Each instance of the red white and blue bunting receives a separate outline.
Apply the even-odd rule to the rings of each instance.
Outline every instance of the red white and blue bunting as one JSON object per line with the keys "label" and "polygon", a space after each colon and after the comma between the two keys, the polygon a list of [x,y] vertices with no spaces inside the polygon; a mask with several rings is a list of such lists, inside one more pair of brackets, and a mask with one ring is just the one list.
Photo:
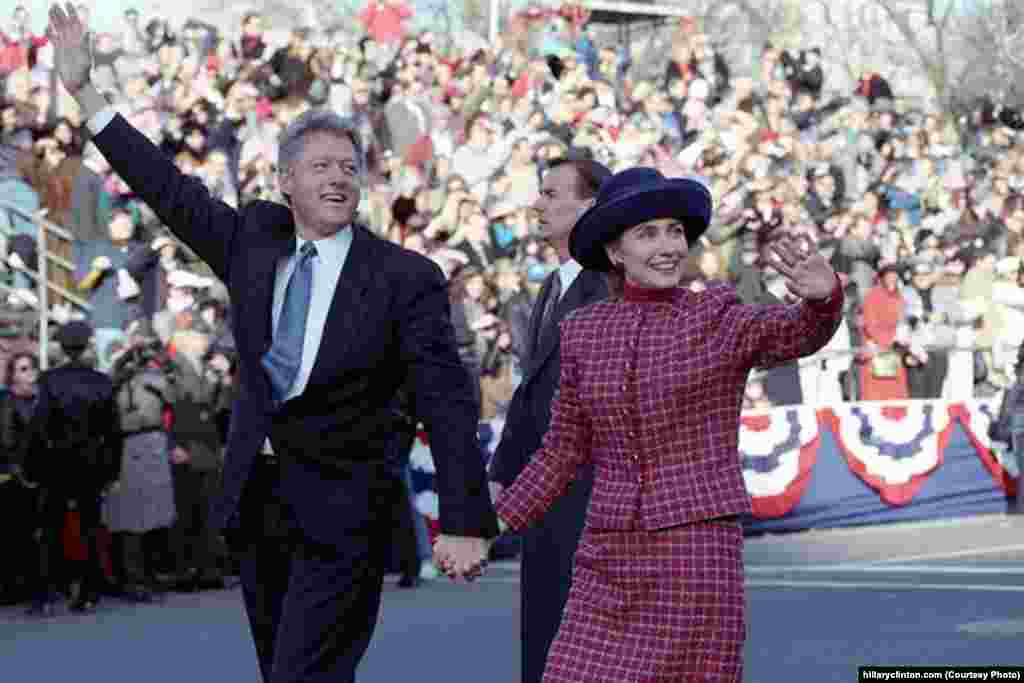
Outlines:
{"label": "red white and blue bunting", "polygon": [[783,516],[795,507],[807,488],[820,444],[820,432],[817,413],[813,407],[794,406],[772,410],[763,414],[745,414],[740,418],[739,449],[745,483],[750,496],[754,515],[759,518],[773,518]]}
{"label": "red white and blue bunting", "polygon": [[413,501],[417,511],[436,527],[439,517],[439,501],[434,484],[435,466],[428,443],[428,438],[425,432],[420,432],[415,439],[410,455],[410,465],[413,487]]}
{"label": "red white and blue bunting", "polygon": [[[1001,401],[999,396],[965,402],[915,401],[841,404],[818,410],[804,406],[779,407],[763,413],[746,413],[741,416],[738,443],[745,484],[750,495],[754,516],[763,519],[780,518],[795,509],[808,488],[819,454],[823,430],[831,431],[850,470],[875,491],[883,502],[896,507],[910,504],[928,477],[939,468],[957,422],[961,424],[975,451],[998,485],[1011,497],[1015,493],[1018,477],[1016,461],[1003,445],[992,443],[987,433]],[[432,529],[437,529],[438,499],[434,487],[435,470],[426,434],[422,432],[415,441],[410,460],[416,508],[427,518]],[[495,419],[480,429],[486,456],[489,460],[500,438],[504,423]]]}
{"label": "red white and blue bunting", "polygon": [[1015,457],[1006,444],[991,441],[988,430],[998,414],[1002,399],[1002,393],[994,397],[967,401],[954,405],[952,409],[961,423],[968,438],[998,485],[1006,491],[1008,496],[1015,496],[1019,479],[1019,474]]}
{"label": "red white and blue bunting", "polygon": [[901,404],[883,403],[863,403],[843,404],[822,411],[837,438],[838,444],[852,471],[878,492],[883,501],[892,505],[905,505],[910,503],[930,473],[940,466],[955,423],[951,416],[950,404],[942,401],[909,401]]}

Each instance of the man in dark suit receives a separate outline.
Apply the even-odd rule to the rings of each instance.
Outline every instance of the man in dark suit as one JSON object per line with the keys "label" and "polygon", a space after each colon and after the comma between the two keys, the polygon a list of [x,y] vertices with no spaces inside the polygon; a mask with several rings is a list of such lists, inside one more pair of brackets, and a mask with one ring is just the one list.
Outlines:
{"label": "man in dark suit", "polygon": [[97,146],[122,178],[228,287],[233,305],[233,330],[241,364],[226,457],[223,488],[211,516],[211,524],[222,529],[239,558],[244,598],[264,680],[268,683],[351,683],[377,622],[389,532],[385,525],[391,448],[397,418],[396,391],[408,385],[414,412],[427,426],[438,475],[442,534],[435,544],[435,559],[450,575],[473,576],[483,567],[489,538],[498,534],[476,433],[479,415],[468,376],[457,355],[450,319],[446,281],[438,267],[425,258],[376,237],[353,221],[365,179],[365,162],[358,135],[347,122],[331,112],[309,111],[283,133],[279,150],[280,188],[291,206],[255,201],[237,211],[213,199],[199,180],[185,176],[148,140],[114,112],[89,81],[90,55],[82,24],[71,7],[51,9],[49,30],[63,84],[77,100]]}
{"label": "man in dark suit", "polygon": [[[543,179],[540,196],[535,205],[540,233],[559,253],[561,264],[544,282],[529,323],[529,348],[523,367],[523,378],[511,401],[502,437],[489,468],[493,495],[512,483],[538,448],[551,420],[551,405],[560,376],[558,323],[573,310],[609,296],[603,274],[585,270],[569,256],[568,239],[575,222],[593,202],[602,182],[612,173],[596,161],[563,159],[552,162]],[[540,523],[525,532],[522,541],[521,602],[522,682],[540,682],[548,650],[555,636],[569,592],[573,558],[583,525],[593,479],[592,466],[583,466],[567,494],[556,503]]]}

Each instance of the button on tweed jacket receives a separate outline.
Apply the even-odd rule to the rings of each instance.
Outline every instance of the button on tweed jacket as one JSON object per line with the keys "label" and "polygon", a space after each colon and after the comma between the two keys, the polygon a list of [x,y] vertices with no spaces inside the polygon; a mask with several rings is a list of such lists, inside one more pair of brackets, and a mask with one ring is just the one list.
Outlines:
{"label": "button on tweed jacket", "polygon": [[596,478],[587,516],[587,528],[605,530],[655,530],[750,511],[738,453],[738,420],[748,372],[755,367],[767,367],[816,352],[830,340],[840,321],[843,297],[839,288],[828,301],[790,305],[749,305],[741,303],[732,286],[714,284],[699,294],[680,287],[659,301],[606,300],[578,309],[561,323],[561,375],[550,427],[540,449],[520,476],[498,499],[497,512],[514,531],[530,525],[564,492],[579,464],[592,460]]}

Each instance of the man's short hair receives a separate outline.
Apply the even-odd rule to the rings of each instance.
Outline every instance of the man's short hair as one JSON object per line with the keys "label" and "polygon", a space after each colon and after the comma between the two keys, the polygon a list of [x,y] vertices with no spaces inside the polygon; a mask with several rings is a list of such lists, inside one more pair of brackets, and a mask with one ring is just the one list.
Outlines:
{"label": "man's short hair", "polygon": [[559,167],[568,165],[574,169],[576,178],[575,188],[577,195],[580,199],[590,199],[596,197],[602,184],[612,175],[610,169],[601,163],[590,159],[580,158],[573,156],[567,156],[552,160],[548,165],[549,171]]}
{"label": "man's short hair", "polygon": [[348,139],[354,148],[358,173],[361,179],[366,179],[366,162],[364,148],[358,131],[352,120],[341,116],[327,109],[313,109],[298,116],[282,133],[279,139],[278,166],[282,173],[290,172],[302,149],[306,136],[315,132],[328,132]]}

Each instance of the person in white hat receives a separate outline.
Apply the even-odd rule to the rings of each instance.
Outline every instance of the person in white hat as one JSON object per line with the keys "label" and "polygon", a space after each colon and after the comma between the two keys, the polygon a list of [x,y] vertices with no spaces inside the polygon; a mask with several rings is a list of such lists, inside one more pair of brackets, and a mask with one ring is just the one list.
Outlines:
{"label": "person in white hat", "polygon": [[213,282],[185,269],[179,269],[168,273],[167,278],[168,289],[166,306],[153,315],[153,327],[162,342],[166,345],[178,329],[185,329],[191,325],[183,325],[184,319],[181,314],[193,315],[198,318],[196,307],[198,292],[209,288]]}

